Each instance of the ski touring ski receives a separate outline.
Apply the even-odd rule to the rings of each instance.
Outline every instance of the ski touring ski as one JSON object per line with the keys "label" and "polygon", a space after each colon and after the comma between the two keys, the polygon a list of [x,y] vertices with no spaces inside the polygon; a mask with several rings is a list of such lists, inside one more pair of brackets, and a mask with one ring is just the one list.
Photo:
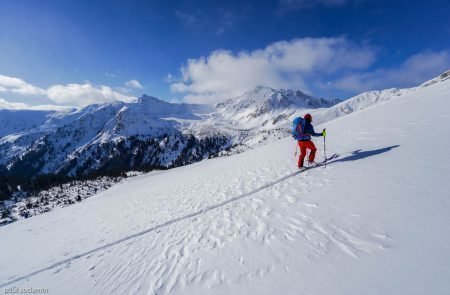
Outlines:
{"label": "ski touring ski", "polygon": [[339,154],[335,153],[333,154],[322,161],[313,166],[306,167],[302,167],[299,171],[299,173],[302,172],[307,171],[307,170],[322,166],[324,165],[331,160],[335,159],[339,157]]}

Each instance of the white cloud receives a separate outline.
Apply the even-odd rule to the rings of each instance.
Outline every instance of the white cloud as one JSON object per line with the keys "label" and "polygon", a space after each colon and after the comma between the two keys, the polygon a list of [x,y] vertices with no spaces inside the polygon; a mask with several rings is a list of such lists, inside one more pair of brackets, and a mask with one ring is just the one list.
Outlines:
{"label": "white cloud", "polygon": [[66,106],[46,105],[38,105],[34,106],[19,102],[11,102],[6,100],[2,98],[0,98],[0,109],[12,109],[19,110],[17,109],[37,110],[65,110],[73,108],[71,107]]}
{"label": "white cloud", "polygon": [[12,77],[1,75],[0,76],[0,93],[6,93],[8,92],[17,94],[28,95],[45,95],[45,90],[34,86],[30,84],[19,78]]}
{"label": "white cloud", "polygon": [[170,85],[170,88],[172,92],[177,93],[181,93],[189,91],[189,87],[182,82],[178,82]]}
{"label": "white cloud", "polygon": [[143,89],[143,88],[142,84],[137,80],[133,79],[128,81],[125,83],[126,88],[127,87],[138,89]]}
{"label": "white cloud", "polygon": [[352,74],[337,80],[332,84],[335,89],[358,92],[378,89],[379,90],[391,87],[401,88],[415,86],[442,73],[450,68],[450,51],[445,51],[435,52],[425,51],[414,55],[405,60],[399,67],[389,69],[381,68],[371,72],[365,72]]}
{"label": "white cloud", "polygon": [[375,51],[368,47],[355,45],[344,38],[305,38],[288,41],[282,41],[271,44],[265,48],[248,52],[244,51],[237,53],[221,50],[212,52],[208,57],[201,57],[197,59],[189,59],[186,65],[181,68],[182,81],[171,84],[171,91],[177,93],[185,93],[184,99],[189,102],[206,103],[214,103],[239,94],[258,85],[270,86],[276,88],[300,88],[307,91],[305,79],[323,72],[329,74],[346,69],[365,69],[374,61]]}
{"label": "white cloud", "polygon": [[134,99],[134,97],[125,95],[112,89],[111,87],[103,85],[94,85],[88,82],[84,84],[77,84],[55,85],[47,89],[47,97],[58,104],[63,104],[80,106],[84,106],[88,104],[110,102],[115,100],[130,101]]}
{"label": "white cloud", "polygon": [[0,109],[25,109],[29,107],[27,104],[18,102],[11,102],[7,101],[4,99],[0,98]]}
{"label": "white cloud", "polygon": [[[118,88],[114,89],[105,85],[95,85],[89,82],[82,84],[59,84],[51,86],[46,89],[40,88],[26,82],[22,79],[15,77],[0,75],[0,93],[11,94],[14,96],[40,96],[43,103],[50,100],[59,105],[82,106],[94,103],[101,103],[115,101],[113,100],[130,101],[136,98],[128,94],[131,90],[127,88]],[[143,86],[136,80],[131,80],[126,83],[128,87],[139,88]],[[17,103],[9,103],[8,108],[30,108],[29,105]],[[5,105],[7,101],[3,99],[2,103]],[[43,105],[44,108],[48,108],[48,105]]]}

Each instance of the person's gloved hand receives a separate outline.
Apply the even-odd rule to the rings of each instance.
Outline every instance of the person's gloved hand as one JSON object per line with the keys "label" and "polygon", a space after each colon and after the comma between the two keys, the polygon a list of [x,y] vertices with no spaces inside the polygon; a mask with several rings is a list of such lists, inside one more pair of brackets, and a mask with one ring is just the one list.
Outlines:
{"label": "person's gloved hand", "polygon": [[323,135],[325,138],[326,134],[326,128],[324,128],[322,133],[322,137]]}

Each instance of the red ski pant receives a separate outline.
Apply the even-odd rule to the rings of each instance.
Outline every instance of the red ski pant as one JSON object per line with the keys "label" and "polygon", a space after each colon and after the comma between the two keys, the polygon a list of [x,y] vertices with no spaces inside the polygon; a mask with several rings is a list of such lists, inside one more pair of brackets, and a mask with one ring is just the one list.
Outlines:
{"label": "red ski pant", "polygon": [[300,150],[300,155],[298,161],[298,167],[303,167],[304,163],[304,160],[306,156],[307,150],[308,148],[310,151],[310,152],[308,160],[309,162],[313,162],[315,157],[316,150],[317,150],[313,142],[309,140],[307,141],[298,141],[298,143]]}

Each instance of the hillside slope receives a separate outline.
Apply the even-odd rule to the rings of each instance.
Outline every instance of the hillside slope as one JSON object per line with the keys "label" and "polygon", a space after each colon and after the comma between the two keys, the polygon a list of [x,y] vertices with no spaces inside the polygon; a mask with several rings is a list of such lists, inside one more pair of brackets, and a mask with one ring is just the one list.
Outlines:
{"label": "hillside slope", "polygon": [[[450,181],[449,139],[450,113],[450,80],[445,80],[396,96],[385,103],[344,116],[317,128],[328,128],[327,154],[337,153],[341,156],[327,165],[297,174],[293,157],[295,143],[288,138],[232,157],[218,158],[163,172],[146,174],[127,181],[81,203],[0,228],[0,286],[44,286],[56,294],[343,294],[446,294],[450,288],[450,239],[447,228],[450,223]],[[318,159],[322,158],[322,138],[317,138]]]}

